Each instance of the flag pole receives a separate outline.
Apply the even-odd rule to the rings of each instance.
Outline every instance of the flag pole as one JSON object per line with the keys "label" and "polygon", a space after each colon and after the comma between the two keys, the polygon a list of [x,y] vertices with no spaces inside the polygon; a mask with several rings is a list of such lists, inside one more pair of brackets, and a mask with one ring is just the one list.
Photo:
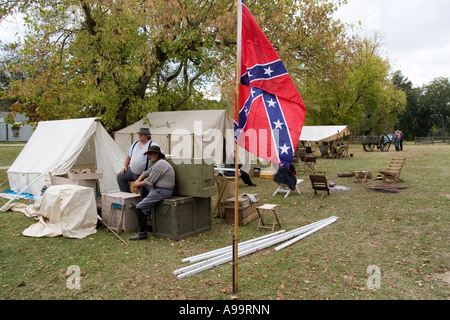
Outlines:
{"label": "flag pole", "polygon": [[[238,143],[235,139],[235,202],[234,215],[235,219],[234,224],[233,249],[233,293],[237,294],[238,290],[238,237],[239,215],[239,198],[238,200],[239,190],[238,186],[239,182],[239,152]],[[242,10],[240,2],[242,0],[236,0],[237,16],[237,45],[236,64],[235,87],[235,117],[239,128],[239,112],[240,104],[239,100],[240,86],[240,65],[241,61],[240,56],[241,46]]]}

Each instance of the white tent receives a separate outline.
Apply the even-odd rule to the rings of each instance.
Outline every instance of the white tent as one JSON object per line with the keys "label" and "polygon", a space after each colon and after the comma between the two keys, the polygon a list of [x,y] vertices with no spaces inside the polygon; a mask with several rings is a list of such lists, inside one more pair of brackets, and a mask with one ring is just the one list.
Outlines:
{"label": "white tent", "polygon": [[227,155],[233,153],[234,143],[233,121],[225,110],[194,110],[190,111],[152,112],[147,114],[147,117],[121,130],[115,132],[115,140],[122,150],[126,152],[134,141],[138,139],[138,132],[141,127],[150,127],[151,139],[159,145],[165,154],[181,158],[200,158],[204,159],[209,158],[213,159],[215,164],[222,164]]}
{"label": "white tent", "polygon": [[102,177],[99,181],[101,193],[115,192],[119,190],[116,178],[117,173],[122,167],[126,155],[109,135],[100,123],[98,118],[87,118],[83,119],[76,119],[39,122],[37,128],[24,148],[7,172],[11,190],[18,192],[30,193],[36,196],[40,195],[42,187],[51,185],[50,173],[55,176],[68,174],[72,168],[86,168],[95,169],[102,172]]}
{"label": "white tent", "polygon": [[320,141],[325,142],[334,141],[342,138],[345,136],[351,135],[347,125],[343,125],[339,126],[303,126],[302,132],[299,141],[319,142]]}

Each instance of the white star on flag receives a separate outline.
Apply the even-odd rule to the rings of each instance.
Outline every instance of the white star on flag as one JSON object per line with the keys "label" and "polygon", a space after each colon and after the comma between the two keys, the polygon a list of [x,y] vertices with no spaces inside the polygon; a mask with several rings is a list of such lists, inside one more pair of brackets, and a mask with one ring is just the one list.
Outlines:
{"label": "white star on flag", "polygon": [[267,102],[269,105],[269,107],[275,107],[276,103],[272,98],[269,102],[268,100]]}
{"label": "white star on flag", "polygon": [[275,129],[282,129],[282,127],[283,123],[278,120],[277,122],[273,122],[275,125]]}
{"label": "white star on flag", "polygon": [[271,70],[270,65],[269,68],[266,69],[265,67],[264,70],[265,72],[263,73],[269,75],[270,78],[271,74],[272,73],[275,71]]}
{"label": "white star on flag", "polygon": [[289,147],[288,147],[285,143],[283,147],[280,147],[281,151],[281,154],[285,153],[287,154],[289,149],[291,148]]}

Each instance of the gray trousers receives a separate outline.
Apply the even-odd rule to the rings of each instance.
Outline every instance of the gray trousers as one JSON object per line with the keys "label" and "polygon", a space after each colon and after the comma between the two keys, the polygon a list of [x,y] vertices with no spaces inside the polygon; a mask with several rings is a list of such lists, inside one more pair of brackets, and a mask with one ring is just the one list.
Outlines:
{"label": "gray trousers", "polygon": [[131,193],[129,183],[138,179],[140,175],[134,174],[131,170],[129,166],[123,175],[119,172],[117,175],[117,181],[119,186],[119,190],[122,192],[126,192]]}
{"label": "gray trousers", "polygon": [[154,188],[150,186],[146,188],[148,192],[148,195],[144,198],[137,204],[136,208],[141,210],[146,216],[151,216],[151,212],[153,207],[157,204],[163,200],[171,197],[173,193],[173,190],[166,189]]}

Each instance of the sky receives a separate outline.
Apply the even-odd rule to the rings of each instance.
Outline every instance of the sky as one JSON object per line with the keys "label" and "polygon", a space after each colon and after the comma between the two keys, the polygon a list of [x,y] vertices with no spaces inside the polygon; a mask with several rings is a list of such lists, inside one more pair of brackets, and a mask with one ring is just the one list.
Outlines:
{"label": "sky", "polygon": [[[441,77],[450,78],[450,0],[348,0],[348,3],[340,8],[335,16],[344,22],[351,23],[361,22],[362,35],[371,36],[377,31],[382,36],[381,49],[382,54],[388,58],[391,65],[392,71],[400,70],[404,77],[408,78],[415,87],[430,83],[434,78]],[[0,42],[10,42],[16,32],[23,33],[24,29],[20,19],[8,18],[9,23],[0,23]]]}
{"label": "sky", "polygon": [[389,60],[393,71],[400,70],[404,77],[408,78],[416,87],[428,84],[434,79],[438,77],[450,78],[450,0],[348,0],[348,3],[340,8],[335,16],[344,22],[353,23],[361,22],[362,35],[371,36],[377,31],[382,35],[381,51]]}

